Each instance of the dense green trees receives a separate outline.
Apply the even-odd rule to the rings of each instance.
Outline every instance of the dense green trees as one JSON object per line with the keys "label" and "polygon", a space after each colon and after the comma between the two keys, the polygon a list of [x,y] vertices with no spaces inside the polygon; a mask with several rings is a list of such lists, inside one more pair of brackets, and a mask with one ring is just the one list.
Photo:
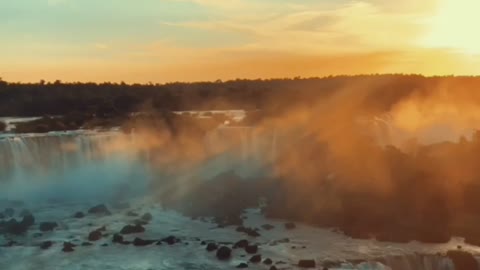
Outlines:
{"label": "dense green trees", "polygon": [[[340,76],[323,78],[254,80],[242,80],[188,83],[150,84],[141,85],[137,84],[97,83],[63,83],[59,81],[51,83],[42,82],[36,83],[10,83],[0,80],[0,116],[28,116],[63,115],[72,112],[82,112],[102,117],[124,114],[135,111],[141,111],[147,108],[158,110],[233,109],[267,109],[276,111],[295,104],[309,105],[317,100],[333,93],[338,89],[355,88],[359,91],[366,87],[370,89],[370,98],[366,98],[367,105],[380,108],[387,107],[397,99],[415,90],[421,90],[429,85],[433,85],[446,78],[427,78],[416,75],[376,75],[374,76]],[[480,78],[450,78],[454,80],[473,80],[475,85],[480,85]]]}

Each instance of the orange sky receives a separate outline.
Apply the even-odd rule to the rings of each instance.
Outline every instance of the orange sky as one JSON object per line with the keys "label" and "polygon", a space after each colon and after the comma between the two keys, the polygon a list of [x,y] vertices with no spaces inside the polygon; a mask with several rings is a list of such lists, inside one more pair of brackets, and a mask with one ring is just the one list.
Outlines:
{"label": "orange sky", "polygon": [[0,32],[2,39],[0,46],[0,76],[9,81],[37,81],[41,80],[149,82],[190,81],[243,78],[304,77],[344,74],[393,73],[421,73],[427,75],[463,74],[470,75],[480,73],[480,38],[475,33],[475,27],[480,25],[480,17],[475,14],[480,8],[480,0],[433,0],[419,1],[365,0],[361,1],[341,0],[143,0],[136,1],[118,0],[104,0],[101,5],[95,0],[22,0],[0,2]]}

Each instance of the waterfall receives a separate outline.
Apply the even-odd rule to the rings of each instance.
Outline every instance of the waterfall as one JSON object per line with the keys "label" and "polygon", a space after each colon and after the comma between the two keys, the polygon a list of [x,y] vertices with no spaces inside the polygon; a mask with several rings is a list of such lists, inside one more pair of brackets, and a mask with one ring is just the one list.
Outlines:
{"label": "waterfall", "polygon": [[146,166],[139,157],[119,151],[113,153],[109,146],[121,137],[126,136],[117,132],[104,132],[100,133],[88,132],[73,132],[71,133],[56,133],[29,135],[11,135],[0,138],[0,198],[27,200],[62,199],[76,199],[108,197],[113,195],[117,189],[125,189],[131,179],[135,179],[139,188],[148,177]]}

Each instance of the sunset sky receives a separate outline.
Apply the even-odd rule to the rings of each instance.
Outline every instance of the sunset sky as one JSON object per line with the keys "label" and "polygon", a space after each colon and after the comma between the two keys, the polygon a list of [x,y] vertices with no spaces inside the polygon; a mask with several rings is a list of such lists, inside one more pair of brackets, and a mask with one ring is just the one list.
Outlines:
{"label": "sunset sky", "polygon": [[243,78],[304,77],[340,74],[397,73],[421,73],[427,75],[460,74],[480,74],[480,37],[477,32],[480,25],[480,0],[365,0],[361,1],[343,0],[0,0],[0,77],[8,81],[37,81],[41,80],[150,82],[189,81]]}

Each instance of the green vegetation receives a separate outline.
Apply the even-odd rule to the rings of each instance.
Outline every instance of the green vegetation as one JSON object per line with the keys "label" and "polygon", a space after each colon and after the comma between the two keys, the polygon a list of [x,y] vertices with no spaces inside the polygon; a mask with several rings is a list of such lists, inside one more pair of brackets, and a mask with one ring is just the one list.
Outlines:
{"label": "green vegetation", "polygon": [[118,116],[122,117],[131,112],[150,110],[161,111],[181,110],[264,109],[274,113],[287,107],[297,105],[308,106],[318,100],[330,95],[340,88],[355,87],[360,91],[367,86],[370,90],[370,95],[365,98],[367,105],[380,109],[387,107],[398,99],[415,91],[422,91],[446,79],[458,83],[472,83],[480,86],[480,78],[427,78],[416,75],[374,75],[372,76],[340,76],[323,78],[254,80],[236,80],[224,82],[173,83],[165,84],[134,84],[130,85],[122,83],[63,83],[59,81],[52,83],[11,83],[0,80],[0,116],[24,116],[65,115],[69,113],[78,112],[100,118]]}

